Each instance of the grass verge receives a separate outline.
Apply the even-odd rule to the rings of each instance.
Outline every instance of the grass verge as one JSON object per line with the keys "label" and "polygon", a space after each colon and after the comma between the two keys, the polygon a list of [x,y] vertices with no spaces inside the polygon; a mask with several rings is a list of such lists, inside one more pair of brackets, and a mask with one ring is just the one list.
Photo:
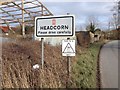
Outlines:
{"label": "grass verge", "polygon": [[98,64],[98,57],[100,49],[100,48],[103,44],[103,42],[97,42],[92,44],[91,44],[89,48],[81,50],[82,52],[82,54],[78,53],[80,54],[77,54],[77,62],[73,64],[72,69],[72,73],[71,77],[74,83],[75,83],[75,87],[82,88],[96,88],[100,87],[98,85],[99,80],[98,82],[99,78],[98,80],[98,67],[99,69]]}

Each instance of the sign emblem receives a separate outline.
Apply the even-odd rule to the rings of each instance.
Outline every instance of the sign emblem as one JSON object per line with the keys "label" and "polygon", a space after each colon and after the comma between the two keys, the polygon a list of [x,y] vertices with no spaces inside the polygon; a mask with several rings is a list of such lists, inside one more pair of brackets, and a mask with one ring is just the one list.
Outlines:
{"label": "sign emblem", "polygon": [[75,50],[74,52],[73,48],[69,42],[68,42],[63,52],[64,53],[75,53]]}
{"label": "sign emblem", "polygon": [[52,25],[56,25],[56,20],[54,18],[52,21]]}

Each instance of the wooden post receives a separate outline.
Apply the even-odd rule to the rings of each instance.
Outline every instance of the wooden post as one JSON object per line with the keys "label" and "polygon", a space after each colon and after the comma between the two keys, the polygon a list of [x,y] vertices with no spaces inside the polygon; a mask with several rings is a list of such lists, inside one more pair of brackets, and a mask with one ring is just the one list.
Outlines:
{"label": "wooden post", "polygon": [[25,36],[25,29],[24,16],[24,0],[22,0],[22,35]]}
{"label": "wooden post", "polygon": [[43,5],[41,5],[41,11],[43,17]]}

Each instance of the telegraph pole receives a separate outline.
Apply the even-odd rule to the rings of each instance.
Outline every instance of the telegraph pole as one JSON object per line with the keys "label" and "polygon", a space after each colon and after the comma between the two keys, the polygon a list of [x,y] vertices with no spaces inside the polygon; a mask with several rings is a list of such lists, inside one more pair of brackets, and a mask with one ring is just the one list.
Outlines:
{"label": "telegraph pole", "polygon": [[118,3],[118,29],[120,26],[120,0]]}
{"label": "telegraph pole", "polygon": [[[120,31],[120,0],[118,3],[118,30],[117,28],[118,32],[118,35],[120,34],[119,29]],[[119,36],[118,36],[118,41],[120,38]]]}
{"label": "telegraph pole", "polygon": [[25,36],[25,29],[24,16],[24,0],[22,0],[22,35]]}
{"label": "telegraph pole", "polygon": [[117,29],[117,22],[118,24],[117,19],[117,14],[115,12],[113,15],[115,27],[116,31]]}
{"label": "telegraph pole", "polygon": [[110,27],[111,23],[109,21],[108,25],[108,29],[110,32]]}

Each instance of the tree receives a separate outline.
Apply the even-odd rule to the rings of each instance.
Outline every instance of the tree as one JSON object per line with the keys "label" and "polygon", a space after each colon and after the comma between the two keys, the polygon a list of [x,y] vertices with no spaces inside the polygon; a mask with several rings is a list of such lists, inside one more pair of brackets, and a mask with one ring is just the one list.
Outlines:
{"label": "tree", "polygon": [[113,17],[112,15],[113,19],[113,22],[112,22],[115,29],[117,30],[117,28],[120,23],[120,0],[119,2],[115,2],[115,4],[111,10],[113,13]]}
{"label": "tree", "polygon": [[89,23],[91,24],[87,26],[86,29],[86,30],[91,32],[94,33],[95,31],[95,25],[93,23]]}
{"label": "tree", "polygon": [[91,32],[94,33],[96,28],[98,27],[98,21],[96,17],[92,16],[88,17],[87,25],[86,26],[86,30]]}

